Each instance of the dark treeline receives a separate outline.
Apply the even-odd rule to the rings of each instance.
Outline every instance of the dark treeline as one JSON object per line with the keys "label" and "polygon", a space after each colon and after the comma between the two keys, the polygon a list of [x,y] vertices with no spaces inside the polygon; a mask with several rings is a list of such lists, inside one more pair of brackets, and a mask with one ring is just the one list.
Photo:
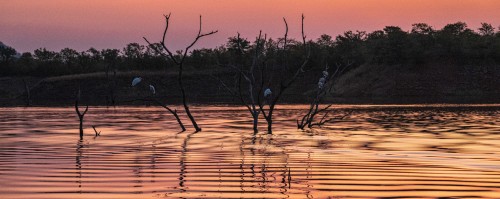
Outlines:
{"label": "dark treeline", "polygon": [[[460,66],[467,65],[500,65],[500,31],[496,31],[492,25],[485,23],[477,30],[469,29],[465,23],[459,22],[447,25],[438,31],[425,23],[414,24],[411,30],[407,31],[395,26],[388,26],[383,29],[369,33],[362,31],[348,31],[334,38],[328,35],[323,35],[318,39],[308,41],[311,47],[312,55],[309,69],[323,70],[325,63],[336,63],[341,64],[354,63],[354,67],[367,63],[381,65],[410,65],[415,66],[427,64],[443,64]],[[122,49],[109,49],[97,50],[93,48],[82,52],[67,48],[63,49],[59,52],[50,51],[44,48],[37,49],[33,53],[27,52],[20,54],[14,49],[0,43],[0,76],[38,76],[42,77],[75,74],[97,72],[140,70],[161,70],[173,64],[163,56],[153,49],[161,45],[147,46],[132,42]],[[250,62],[252,53],[240,53],[240,50],[251,52],[255,49],[255,42],[243,38],[231,37],[226,44],[212,49],[206,48],[193,50],[186,59],[187,70],[206,69],[216,66],[245,61]],[[292,40],[289,44],[287,62],[293,62],[301,59],[303,55],[300,42]],[[279,47],[281,39],[268,38],[264,43],[266,56],[272,59],[274,50]],[[182,52],[178,51],[179,57]]]}

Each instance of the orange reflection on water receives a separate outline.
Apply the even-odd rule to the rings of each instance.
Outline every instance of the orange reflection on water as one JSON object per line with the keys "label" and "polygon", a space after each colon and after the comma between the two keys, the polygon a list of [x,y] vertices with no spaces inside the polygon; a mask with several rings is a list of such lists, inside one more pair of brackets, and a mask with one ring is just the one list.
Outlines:
{"label": "orange reflection on water", "polygon": [[[168,198],[177,197],[186,198],[335,198],[415,197],[420,198],[455,197],[494,198],[500,196],[500,144],[496,141],[500,140],[500,105],[463,106],[339,106],[334,115],[342,115],[346,112],[354,111],[349,117],[341,121],[336,121],[320,129],[301,131],[296,130],[294,119],[304,106],[281,106],[278,112],[274,135],[267,135],[263,132],[253,136],[250,120],[245,109],[237,107],[192,107],[204,131],[197,133],[184,132],[179,134],[179,128],[167,112],[159,108],[91,108],[86,118],[86,135],[82,141],[78,139],[77,120],[72,108],[0,108],[0,195],[4,198],[149,198],[153,197]],[[100,137],[94,137],[90,125],[95,125],[102,132]]]}

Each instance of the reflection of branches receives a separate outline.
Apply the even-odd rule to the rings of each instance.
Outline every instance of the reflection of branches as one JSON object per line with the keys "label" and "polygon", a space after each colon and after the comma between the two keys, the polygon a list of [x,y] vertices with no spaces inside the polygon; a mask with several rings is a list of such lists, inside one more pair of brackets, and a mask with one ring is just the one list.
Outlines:
{"label": "reflection of branches", "polygon": [[186,174],[185,176],[186,170],[186,154],[188,150],[188,143],[191,138],[191,136],[197,133],[199,131],[195,131],[195,132],[188,134],[184,140],[182,145],[182,149],[180,159],[180,166],[179,181],[179,185],[181,192],[185,192],[186,191],[185,186],[186,179],[185,181]]}
{"label": "reflection of branches", "polygon": [[79,193],[81,193],[82,181],[81,182],[82,174],[82,164],[81,160],[83,156],[82,157],[83,140],[79,139],[77,143],[76,150],[75,162],[76,168],[78,174],[77,179],[78,179],[77,182],[79,189],[80,187]]}
{"label": "reflection of branches", "polygon": [[310,185],[309,180],[311,177],[311,167],[312,169],[311,160],[311,152],[308,152],[307,159],[306,176],[306,187],[307,185],[306,196],[308,198],[312,198],[312,195],[310,195],[312,185]]}
{"label": "reflection of branches", "polygon": [[155,182],[156,173],[155,169],[156,171],[156,159],[158,155],[156,151],[156,147],[153,145],[152,146],[151,157],[150,161],[152,173],[152,178],[151,182]]}
{"label": "reflection of branches", "polygon": [[285,164],[283,170],[282,177],[282,181],[280,182],[284,185],[281,188],[283,189],[282,194],[287,196],[287,198],[289,197],[287,193],[290,188],[291,190],[291,168],[288,166],[289,162],[288,164],[289,157],[287,153],[286,155],[284,148],[283,149],[283,154],[285,157]]}
{"label": "reflection of branches", "polygon": [[243,184],[245,176],[245,172],[244,168],[245,162],[245,155],[243,146],[244,146],[245,141],[245,137],[243,136],[242,135],[241,142],[239,148],[241,160],[240,167],[240,188],[242,192],[246,192],[245,191]]}
{"label": "reflection of branches", "polygon": [[[291,168],[289,165],[289,155],[285,152],[287,151],[284,145],[278,143],[274,144],[273,143],[274,140],[272,136],[265,136],[268,138],[263,140],[262,136],[258,144],[264,147],[257,147],[263,149],[258,151],[264,157],[258,158],[253,157],[252,160],[261,160],[260,165],[260,177],[255,175],[255,162],[251,162],[250,166],[252,177],[256,182],[261,182],[259,183],[261,190],[261,192],[265,192],[269,190],[270,186],[267,185],[270,183],[275,183],[280,184],[280,193],[289,198],[288,192],[291,188],[292,179]],[[268,161],[270,156],[273,156],[274,152],[273,151],[267,151],[267,147],[277,147],[281,149],[282,159],[283,163],[281,168],[276,166],[272,163]],[[257,140],[257,136],[255,133],[252,138],[251,144],[254,145],[250,149],[252,156],[255,156]],[[279,176],[280,178],[276,178]]]}
{"label": "reflection of branches", "polygon": [[[135,165],[132,170],[133,174],[136,179],[135,181],[137,184],[133,186],[135,187],[143,187],[142,182],[143,184],[142,177],[142,173],[143,168],[142,166],[140,153],[142,150],[140,147],[136,149],[136,152],[134,160],[134,165]],[[141,189],[139,189],[133,193],[138,194],[139,194],[143,193]]]}
{"label": "reflection of branches", "polygon": [[257,136],[256,138],[257,134],[255,132],[252,137],[252,142],[251,140],[252,148],[251,146],[250,151],[252,156],[251,161],[252,159],[251,163],[252,162],[250,166],[251,173],[252,175],[251,174],[252,179],[255,179],[255,159],[256,161],[255,155],[256,155],[255,151],[255,147]]}

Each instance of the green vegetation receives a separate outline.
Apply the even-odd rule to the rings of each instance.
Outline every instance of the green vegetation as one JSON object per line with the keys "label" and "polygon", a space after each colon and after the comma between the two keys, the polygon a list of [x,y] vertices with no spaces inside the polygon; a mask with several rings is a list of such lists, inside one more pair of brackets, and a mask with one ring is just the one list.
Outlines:
{"label": "green vegetation", "polygon": [[[500,31],[496,32],[492,25],[485,23],[476,31],[469,29],[465,23],[459,22],[447,25],[440,30],[436,30],[432,27],[423,23],[414,24],[410,31],[405,31],[398,27],[388,26],[383,29],[369,33],[362,31],[348,31],[334,39],[328,35],[323,35],[314,41],[308,41],[311,47],[312,55],[308,68],[317,71],[323,70],[325,63],[354,63],[352,69],[365,64],[384,65],[388,67],[398,65],[415,66],[431,64],[435,65],[444,64],[457,66],[472,65],[500,65]],[[131,43],[122,49],[109,49],[97,50],[93,48],[83,52],[67,48],[57,52],[41,48],[34,51],[17,54],[16,50],[0,43],[0,76],[28,76],[43,77],[100,72],[109,72],[111,66],[111,70],[125,71],[140,70],[161,70],[173,65],[173,63],[157,53],[153,48],[162,48],[158,43],[154,47]],[[250,52],[255,50],[255,44],[243,38],[231,37],[225,45],[209,49],[205,48],[192,51],[185,60],[186,70],[208,69],[230,63],[252,62],[252,53],[239,54],[238,43],[243,51]],[[267,60],[280,59],[276,50],[281,44],[282,38],[275,39],[269,38],[264,43]],[[301,42],[291,40],[289,44],[287,62],[298,62],[302,57]],[[178,51],[176,56],[180,56],[184,52]]]}

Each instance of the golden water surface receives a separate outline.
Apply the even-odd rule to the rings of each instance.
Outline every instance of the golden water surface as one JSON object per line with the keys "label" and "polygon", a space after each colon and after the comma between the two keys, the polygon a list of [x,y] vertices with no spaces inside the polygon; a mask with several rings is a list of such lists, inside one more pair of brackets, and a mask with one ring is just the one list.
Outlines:
{"label": "golden water surface", "polygon": [[[343,106],[337,107],[331,116],[340,117],[347,113],[352,113],[343,119],[337,119],[323,127],[305,131],[297,130],[295,120],[306,106],[282,106],[276,116],[273,135],[266,135],[264,123],[259,134],[254,135],[247,110],[236,107],[197,106],[192,109],[204,131],[192,134],[192,128],[181,134],[174,119],[164,109],[153,107],[90,108],[85,119],[85,137],[80,141],[78,134],[78,120],[73,108],[0,108],[0,199],[19,198],[210,198],[400,198],[500,198],[500,105],[452,106],[433,105],[393,106]],[[95,137],[91,125],[101,132],[101,136]]]}

